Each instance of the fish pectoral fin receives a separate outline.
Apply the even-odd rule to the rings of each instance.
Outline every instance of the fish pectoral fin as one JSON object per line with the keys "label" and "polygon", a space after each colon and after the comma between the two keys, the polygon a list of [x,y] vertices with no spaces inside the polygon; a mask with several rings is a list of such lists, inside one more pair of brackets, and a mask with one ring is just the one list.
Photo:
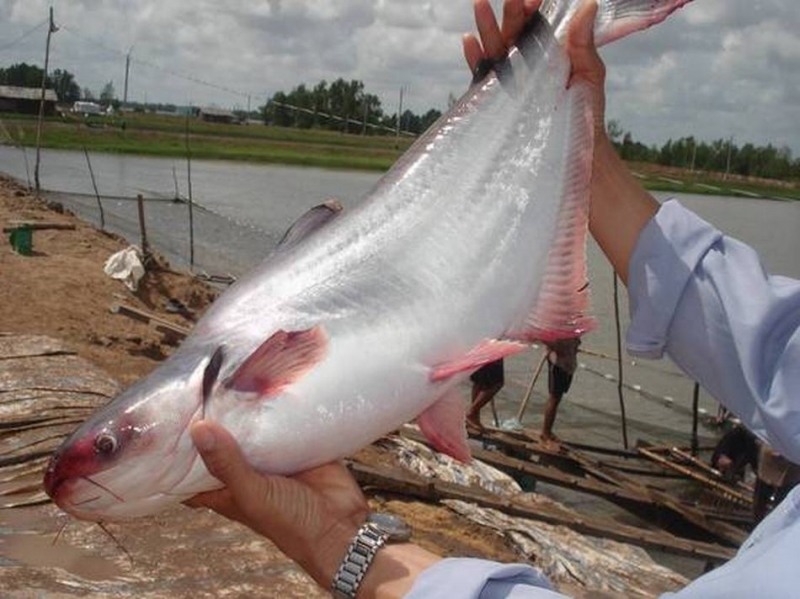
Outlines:
{"label": "fish pectoral fin", "polygon": [[416,421],[425,437],[433,446],[436,450],[462,462],[469,462],[472,457],[467,441],[467,437],[465,425],[465,407],[457,388],[451,388],[431,406],[420,415]]}
{"label": "fish pectoral fin", "polygon": [[464,355],[449,361],[438,364],[433,369],[430,375],[430,381],[435,382],[445,380],[459,373],[474,371],[487,364],[514,354],[520,353],[526,349],[527,344],[516,341],[491,339],[482,342],[471,349]]}
{"label": "fish pectoral fin", "polygon": [[202,387],[202,417],[205,418],[208,403],[211,397],[212,392],[217,380],[225,355],[224,346],[220,345],[216,350],[206,365],[203,372]]}
{"label": "fish pectoral fin", "polygon": [[277,395],[286,387],[298,380],[323,359],[329,342],[327,336],[321,325],[310,329],[290,332],[279,330],[268,339],[246,359],[233,375],[225,381],[225,386],[236,391],[258,394],[260,398]]}

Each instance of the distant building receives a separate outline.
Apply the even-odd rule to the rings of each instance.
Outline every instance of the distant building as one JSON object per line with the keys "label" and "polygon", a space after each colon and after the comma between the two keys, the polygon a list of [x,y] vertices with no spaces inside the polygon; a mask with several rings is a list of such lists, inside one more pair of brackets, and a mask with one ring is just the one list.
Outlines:
{"label": "distant building", "polygon": [[239,118],[232,112],[228,110],[212,107],[198,108],[197,111],[198,117],[204,121],[209,122],[231,124],[235,124],[240,122]]}
{"label": "distant building", "polygon": [[71,111],[75,113],[83,114],[84,116],[105,114],[106,110],[100,104],[88,101],[76,101],[73,105]]}
{"label": "distant building", "polygon": [[[0,85],[0,112],[11,112],[31,114],[38,114],[40,106],[41,94],[41,88],[34,88]],[[55,114],[58,99],[55,91],[48,88],[45,92],[44,113],[48,116]]]}

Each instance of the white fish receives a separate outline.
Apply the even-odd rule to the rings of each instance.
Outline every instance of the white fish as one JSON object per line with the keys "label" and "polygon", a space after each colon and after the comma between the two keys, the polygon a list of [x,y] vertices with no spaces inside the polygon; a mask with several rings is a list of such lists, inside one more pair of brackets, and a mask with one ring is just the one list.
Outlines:
{"label": "white fish", "polygon": [[[114,520],[149,514],[220,485],[207,471],[190,441],[189,424],[203,417],[219,421],[236,436],[250,462],[263,472],[291,473],[345,456],[414,418],[437,448],[464,461],[470,457],[464,433],[464,407],[456,385],[482,364],[523,350],[530,341],[574,337],[588,331],[585,250],[593,141],[593,118],[589,91],[579,83],[567,89],[570,65],[562,45],[567,26],[580,0],[552,0],[530,22],[515,49],[480,76],[463,98],[400,159],[359,207],[334,219],[335,210],[317,209],[304,218],[272,256],[218,299],[182,346],[167,362],[85,422],[55,453],[46,472],[45,487],[56,503],[79,519]],[[601,0],[595,36],[599,44],[659,21],[690,0]]]}

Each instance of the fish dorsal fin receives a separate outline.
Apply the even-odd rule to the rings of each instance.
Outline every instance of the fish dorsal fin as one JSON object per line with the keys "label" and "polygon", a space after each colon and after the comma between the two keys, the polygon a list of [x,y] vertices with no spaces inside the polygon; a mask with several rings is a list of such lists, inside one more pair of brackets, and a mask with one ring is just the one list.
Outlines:
{"label": "fish dorsal fin", "polygon": [[471,372],[489,363],[526,350],[526,345],[517,341],[501,340],[486,340],[471,349],[465,354],[454,359],[437,364],[430,373],[430,380],[434,382],[443,381],[457,374],[465,372]]}
{"label": "fish dorsal fin", "polygon": [[275,333],[251,354],[225,383],[226,387],[240,392],[255,393],[260,397],[274,396],[299,379],[323,359],[327,346],[327,336],[320,325],[307,330],[288,332],[280,330]]}
{"label": "fish dorsal fin", "polygon": [[329,199],[324,202],[310,209],[295,221],[286,231],[276,247],[276,251],[283,251],[294,246],[301,241],[320,229],[333,220],[343,211],[343,205],[337,200],[333,199]]}
{"label": "fish dorsal fin", "polygon": [[593,329],[595,321],[587,315],[590,301],[586,261],[586,245],[588,226],[594,126],[590,89],[584,83],[574,83],[567,93],[566,109],[569,115],[569,129],[565,157],[566,165],[554,240],[548,252],[545,272],[533,307],[522,324],[507,332],[508,337],[529,342],[534,340],[549,341],[577,337]]}
{"label": "fish dorsal fin", "polygon": [[417,418],[417,423],[425,437],[433,446],[437,450],[463,462],[469,462],[471,458],[471,453],[468,445],[465,424],[465,407],[457,388],[451,388],[431,406]]}

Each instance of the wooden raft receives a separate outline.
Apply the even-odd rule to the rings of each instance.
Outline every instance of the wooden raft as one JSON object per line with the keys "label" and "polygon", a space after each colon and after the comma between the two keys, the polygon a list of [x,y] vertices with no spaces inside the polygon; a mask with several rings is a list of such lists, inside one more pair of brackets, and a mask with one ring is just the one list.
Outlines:
{"label": "wooden raft", "polygon": [[34,505],[49,501],[42,488],[42,477],[47,460],[62,440],[93,412],[106,403],[120,391],[118,384],[95,366],[79,357],[61,342],[47,337],[28,335],[0,334],[0,508]]}

